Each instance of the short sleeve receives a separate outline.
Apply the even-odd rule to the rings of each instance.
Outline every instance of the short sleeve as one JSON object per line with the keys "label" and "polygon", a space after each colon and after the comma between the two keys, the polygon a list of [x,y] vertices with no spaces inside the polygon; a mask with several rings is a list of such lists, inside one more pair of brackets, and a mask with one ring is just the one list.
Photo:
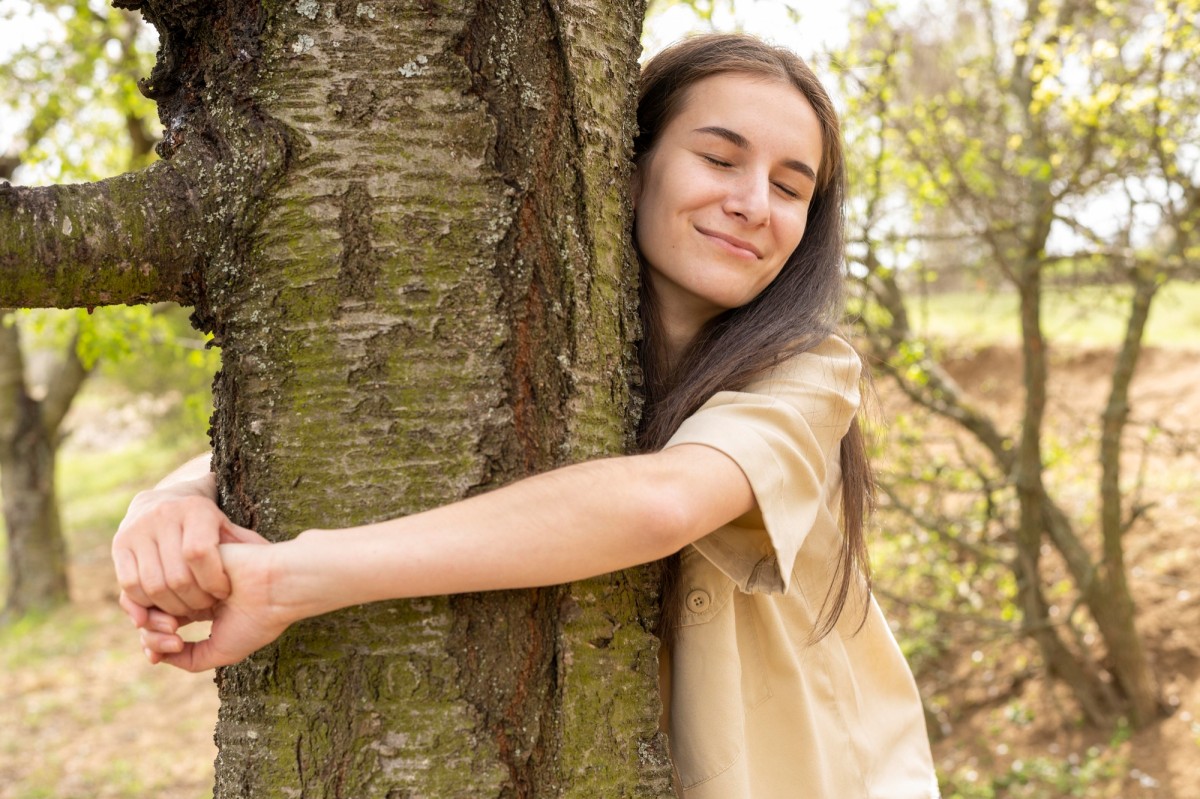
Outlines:
{"label": "short sleeve", "polygon": [[665,447],[699,443],[721,451],[737,463],[751,484],[763,522],[763,529],[727,525],[694,542],[694,547],[746,592],[786,593],[798,552],[819,516],[830,511],[830,503],[838,501],[825,495],[831,469],[839,469],[840,444],[860,404],[861,360],[850,344],[833,335],[813,349],[792,357],[741,391],[718,392],[680,426]]}

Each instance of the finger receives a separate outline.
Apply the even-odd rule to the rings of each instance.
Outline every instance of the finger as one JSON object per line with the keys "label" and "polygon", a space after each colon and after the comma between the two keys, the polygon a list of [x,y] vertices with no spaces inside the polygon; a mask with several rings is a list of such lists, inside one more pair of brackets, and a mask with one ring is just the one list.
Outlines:
{"label": "finger", "polygon": [[222,543],[265,544],[271,543],[270,541],[253,530],[236,524],[231,521],[226,519],[222,529]]}
{"label": "finger", "polygon": [[150,609],[147,614],[147,622],[143,627],[148,630],[168,634],[175,634],[180,627],[190,623],[193,619],[177,617],[157,609]]}
{"label": "finger", "polygon": [[118,582],[122,589],[122,594],[131,602],[144,607],[154,606],[154,602],[147,596],[142,587],[139,568],[137,558],[134,552],[127,548],[113,548],[112,555]]}
{"label": "finger", "polygon": [[118,599],[118,604],[131,619],[135,627],[144,627],[148,621],[149,611],[144,606],[132,600],[126,591],[122,590]]}
{"label": "finger", "polygon": [[144,651],[149,649],[152,653],[165,654],[178,653],[184,649],[184,642],[180,636],[172,633],[157,632],[153,630],[143,629],[140,632],[140,639]]}
{"label": "finger", "polygon": [[[175,609],[158,603],[161,608],[177,615],[187,615],[191,612],[211,607],[219,599],[203,589],[198,583],[190,564],[185,558],[182,544],[190,533],[197,540],[193,547],[196,553],[202,553],[204,548],[203,539],[206,534],[202,532],[195,532],[197,527],[202,528],[213,523],[211,519],[199,520],[193,519],[184,519],[178,536],[173,535],[163,536],[157,539],[159,561],[169,591],[183,603],[185,610],[180,614]],[[210,526],[208,548],[219,561],[216,551],[216,529]]]}
{"label": "finger", "polygon": [[228,656],[222,653],[210,638],[200,642],[184,642],[183,648],[179,652],[173,653],[155,653],[164,662],[174,667],[191,672],[199,672],[238,662],[240,658]]}
{"label": "finger", "polygon": [[[196,586],[215,602],[229,597],[231,586],[221,561],[218,548],[222,535],[223,521],[214,530],[209,519],[202,523],[185,525],[183,538],[180,549],[182,558],[187,567]],[[195,607],[208,607],[214,603],[210,601],[204,605]]]}
{"label": "finger", "polygon": [[158,549],[151,540],[135,550],[140,585],[142,590],[149,599],[148,606],[156,606],[174,615],[185,616],[192,609],[176,595],[169,585],[160,558]]}

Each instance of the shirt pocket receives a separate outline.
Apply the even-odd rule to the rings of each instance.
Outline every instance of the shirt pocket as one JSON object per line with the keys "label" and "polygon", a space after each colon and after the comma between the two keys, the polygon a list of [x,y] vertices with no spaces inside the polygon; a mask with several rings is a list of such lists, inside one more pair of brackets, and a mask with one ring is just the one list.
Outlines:
{"label": "shirt pocket", "polygon": [[741,758],[744,748],[747,715],[771,697],[752,600],[737,590],[734,583],[694,549],[685,550],[681,566],[684,607],[672,654],[671,712],[670,729],[672,756],[684,790],[721,775]]}

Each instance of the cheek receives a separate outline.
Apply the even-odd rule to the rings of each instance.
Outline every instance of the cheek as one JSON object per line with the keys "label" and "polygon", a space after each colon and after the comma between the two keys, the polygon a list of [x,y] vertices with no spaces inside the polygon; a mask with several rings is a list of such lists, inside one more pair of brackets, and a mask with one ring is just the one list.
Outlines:
{"label": "cheek", "polygon": [[656,254],[656,244],[659,237],[655,221],[648,211],[648,206],[644,203],[634,214],[633,240],[638,250],[646,259]]}
{"label": "cheek", "polygon": [[807,221],[807,213],[803,214],[796,214],[794,218],[789,219],[785,225],[781,226],[781,234],[786,237],[787,246],[785,247],[790,255],[793,250],[801,244],[806,229]]}

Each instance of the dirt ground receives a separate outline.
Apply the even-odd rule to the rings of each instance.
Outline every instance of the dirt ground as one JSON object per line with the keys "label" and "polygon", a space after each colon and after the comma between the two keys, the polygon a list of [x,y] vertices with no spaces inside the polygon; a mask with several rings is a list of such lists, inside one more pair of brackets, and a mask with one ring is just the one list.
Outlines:
{"label": "dirt ground", "polygon": [[[1200,799],[1200,553],[1195,536],[1200,508],[1200,390],[1200,353],[1155,349],[1146,353],[1134,383],[1132,435],[1150,440],[1146,498],[1155,504],[1128,534],[1128,562],[1143,635],[1171,715],[1113,745],[1113,732],[1082,729],[1065,692],[1035,679],[1023,684],[1019,698],[1031,715],[1017,726],[996,703],[956,718],[951,731],[934,747],[940,770],[947,773],[975,769],[985,775],[1012,768],[1014,762],[1042,757],[1088,761],[1091,747],[1117,752],[1116,773],[1100,774],[1082,796],[1130,799]],[[216,691],[211,675],[192,675],[146,664],[137,649],[136,638],[116,606],[106,550],[73,553],[73,606],[21,637],[4,639],[21,650],[2,652],[6,671],[0,683],[0,799],[105,799],[152,796],[162,799],[200,799],[211,796]],[[1048,426],[1066,439],[1084,440],[1104,398],[1112,357],[1107,352],[1075,351],[1053,356],[1055,375]],[[950,370],[977,401],[1010,418],[1020,396],[1019,359],[1013,350],[996,346],[950,362]],[[897,401],[882,380],[879,389],[884,410]]]}
{"label": "dirt ground", "polygon": [[131,799],[136,796],[163,799],[201,799],[211,796],[216,749],[213,739],[218,703],[212,673],[196,675],[148,665],[138,647],[136,634],[118,607],[106,552],[88,553],[71,568],[72,606],[58,613],[14,644],[24,651],[4,653],[11,667],[0,682],[0,799]]}
{"label": "dirt ground", "polygon": [[[1175,350],[1148,350],[1140,361],[1131,392],[1130,454],[1122,469],[1131,481],[1140,467],[1145,473],[1147,513],[1127,533],[1126,560],[1138,613],[1138,627],[1150,654],[1168,716],[1114,746],[1121,776],[1096,782],[1086,796],[1133,799],[1200,799],[1200,549],[1196,547],[1200,497],[1200,353]],[[974,768],[993,774],[1017,761],[1041,757],[1086,761],[1089,749],[1113,743],[1114,732],[1081,729],[1066,691],[1033,679],[1022,686],[1018,696],[1030,715],[1018,732],[999,706],[985,707],[956,722],[949,735],[934,747],[940,771]],[[1109,351],[1077,350],[1052,354],[1047,429],[1063,441],[1095,443],[1096,421],[1106,399],[1114,359]],[[992,347],[948,362],[948,370],[977,403],[1002,418],[1014,419],[1021,392],[1019,353],[1010,348]],[[881,385],[883,404],[899,402]],[[1089,495],[1077,497],[1080,505],[1095,498]]]}

